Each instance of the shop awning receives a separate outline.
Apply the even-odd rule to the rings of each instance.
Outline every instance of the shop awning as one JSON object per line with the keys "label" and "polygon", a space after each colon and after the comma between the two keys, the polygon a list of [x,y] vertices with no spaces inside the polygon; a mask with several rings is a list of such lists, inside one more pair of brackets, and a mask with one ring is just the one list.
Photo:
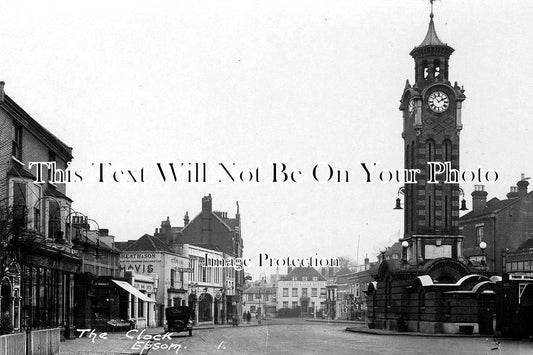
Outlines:
{"label": "shop awning", "polygon": [[124,281],[114,280],[112,280],[113,282],[131,294],[140,299],[146,302],[154,302],[155,304],[155,300],[149,298],[149,297],[138,290],[130,284]]}

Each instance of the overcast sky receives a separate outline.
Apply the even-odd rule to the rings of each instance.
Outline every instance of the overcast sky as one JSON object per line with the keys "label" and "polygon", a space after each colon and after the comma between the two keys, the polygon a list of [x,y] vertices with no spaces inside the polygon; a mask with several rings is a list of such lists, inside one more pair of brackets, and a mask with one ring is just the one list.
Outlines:
{"label": "overcast sky", "polygon": [[[256,258],[261,251],[275,257],[334,256],[348,255],[356,259],[360,235],[359,261],[367,254],[373,260],[381,246],[392,244],[403,231],[403,212],[393,210],[399,184],[365,184],[360,162],[379,162],[378,168],[403,169],[402,120],[398,105],[406,79],[414,80],[414,62],[408,53],[425,38],[429,19],[428,0],[338,1],[57,1],[4,1],[0,2],[0,80],[6,81],[6,93],[49,130],[73,148],[74,168],[81,170],[84,181],[67,185],[68,193],[75,201],[74,208],[92,217],[119,240],[135,239],[154,230],[168,215],[173,225],[182,225],[185,210],[193,217],[200,212],[202,196],[212,193],[214,209],[234,214],[239,200],[246,257]],[[461,168],[497,169],[501,181],[488,187],[489,196],[504,198],[510,186],[516,183],[522,172],[532,176],[533,68],[532,64],[533,3],[529,1],[446,1],[435,2],[435,24],[439,37],[455,49],[450,61],[450,79],[465,86],[461,148]],[[208,167],[208,183],[162,182],[155,163],[205,162]],[[91,163],[110,163],[119,170],[144,168],[144,183],[113,182],[109,176],[100,184]],[[317,162],[327,162],[337,169],[350,170],[350,183],[316,183],[310,171]],[[259,169],[259,182],[219,182],[219,162],[249,170]],[[271,164],[277,162],[302,171],[301,183],[272,183]],[[463,184],[470,209],[474,184]]]}

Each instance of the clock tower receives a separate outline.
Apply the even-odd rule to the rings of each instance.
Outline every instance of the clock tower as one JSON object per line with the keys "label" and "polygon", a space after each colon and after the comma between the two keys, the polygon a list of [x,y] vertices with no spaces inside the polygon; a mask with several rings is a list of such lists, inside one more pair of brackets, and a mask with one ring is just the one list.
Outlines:
{"label": "clock tower", "polygon": [[410,52],[415,62],[415,74],[413,86],[407,80],[401,99],[400,109],[403,117],[404,161],[405,169],[421,169],[416,183],[406,183],[403,188],[404,198],[404,240],[409,243],[406,249],[408,262],[413,265],[419,265],[428,260],[444,257],[462,260],[462,237],[458,229],[460,188],[458,183],[444,182],[444,174],[438,175],[435,182],[429,177],[430,167],[436,163],[445,163],[449,169],[459,169],[460,138],[459,134],[462,128],[461,115],[462,103],[465,99],[464,90],[456,82],[452,85],[449,79],[449,59],[454,49],[439,39],[435,27],[432,8],[427,33],[423,41]]}

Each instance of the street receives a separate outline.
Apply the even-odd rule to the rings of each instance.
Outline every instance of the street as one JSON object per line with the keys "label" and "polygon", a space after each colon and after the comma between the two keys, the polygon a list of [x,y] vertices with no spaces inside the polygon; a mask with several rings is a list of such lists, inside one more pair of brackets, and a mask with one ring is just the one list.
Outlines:
{"label": "street", "polygon": [[355,333],[345,331],[347,324],[312,323],[297,319],[277,319],[266,325],[254,327],[245,327],[198,330],[190,337],[184,333],[175,336],[170,340],[163,340],[159,342],[159,346],[163,344],[167,346],[174,344],[173,350],[150,349],[147,354],[146,350],[141,354],[159,355],[175,353],[192,354],[218,353],[237,354],[353,354],[496,354],[533,354],[533,343],[525,341],[502,341],[499,348],[492,338],[470,338],[430,337],[398,335],[379,335]]}

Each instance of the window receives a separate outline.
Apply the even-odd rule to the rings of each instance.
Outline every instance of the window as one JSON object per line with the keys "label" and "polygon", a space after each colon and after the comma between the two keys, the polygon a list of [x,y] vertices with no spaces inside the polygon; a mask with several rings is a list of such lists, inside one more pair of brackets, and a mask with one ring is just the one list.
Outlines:
{"label": "window", "polygon": [[16,123],[14,125],[12,144],[12,156],[19,160],[20,161],[22,161],[22,126]]}
{"label": "window", "polygon": [[283,301],[283,308],[288,308],[288,301]]}
{"label": "window", "polygon": [[302,279],[302,281],[307,281],[308,280],[307,276],[303,276]]}
{"label": "window", "polygon": [[60,207],[58,203],[54,201],[50,201],[49,204],[48,233],[48,238],[52,238],[56,240],[62,240],[62,234],[60,222]]}
{"label": "window", "polygon": [[318,281],[318,277],[316,276],[314,276],[313,279],[313,281]]}
{"label": "window", "polygon": [[26,226],[26,204],[27,194],[26,183],[16,182],[13,185],[13,223],[15,227],[22,228]]}
{"label": "window", "polygon": [[289,295],[289,289],[287,288],[283,288],[283,297],[288,297]]}
{"label": "window", "polygon": [[173,288],[175,287],[176,270],[175,269],[171,269],[170,272],[170,287]]}
{"label": "window", "polygon": [[261,298],[261,294],[259,293],[257,294],[255,294],[255,298],[256,300],[260,300]]}
{"label": "window", "polygon": [[248,301],[253,301],[253,294],[251,293],[247,295]]}
{"label": "window", "polygon": [[477,246],[479,246],[479,242],[480,244],[483,240],[484,230],[484,226],[482,225],[480,226],[476,226],[476,240]]}
{"label": "window", "polygon": [[303,288],[302,291],[302,297],[307,297],[308,295],[308,291],[307,293],[308,289],[307,288]]}
{"label": "window", "polygon": [[311,297],[317,297],[317,288],[312,288],[311,291]]}
{"label": "window", "polygon": [[269,295],[267,294],[265,294],[263,295],[264,301],[268,301],[269,299]]}
{"label": "window", "polygon": [[[48,181],[55,181],[55,177],[53,175],[52,177],[53,169],[51,166],[48,170]],[[49,152],[49,156],[48,161],[51,162],[56,162],[56,156],[54,152],[50,151]],[[55,186],[54,183],[53,185]]]}
{"label": "window", "polygon": [[296,308],[298,306],[297,301],[293,301],[292,304],[292,308]]}
{"label": "window", "polygon": [[298,289],[296,288],[292,288],[292,296],[294,297],[298,297]]}
{"label": "window", "polygon": [[256,309],[256,306],[250,306],[250,312],[255,313]]}
{"label": "window", "polygon": [[295,277],[294,275],[292,278],[293,281],[296,281],[297,279],[296,275]]}

